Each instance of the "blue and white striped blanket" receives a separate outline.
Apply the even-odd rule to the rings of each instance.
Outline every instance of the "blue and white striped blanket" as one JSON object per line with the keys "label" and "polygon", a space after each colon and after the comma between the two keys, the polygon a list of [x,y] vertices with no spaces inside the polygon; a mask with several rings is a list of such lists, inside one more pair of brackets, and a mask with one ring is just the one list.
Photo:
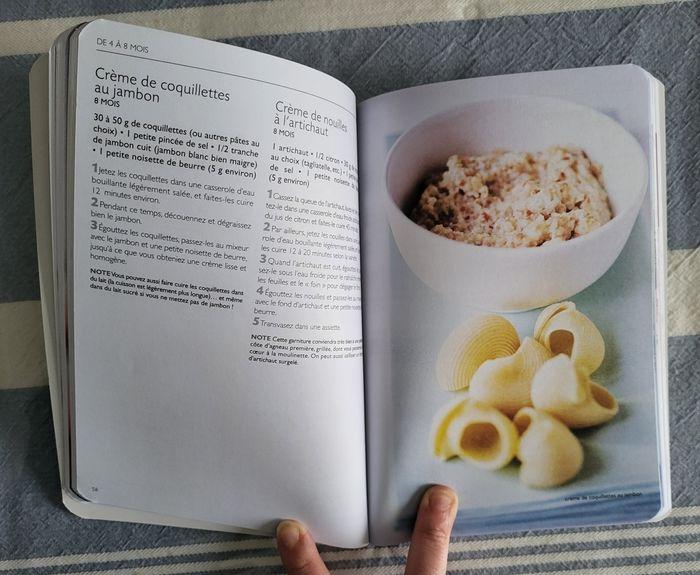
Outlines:
{"label": "blue and white striped blanket", "polygon": [[[0,573],[26,574],[83,573],[98,574],[279,573],[281,569],[272,540],[201,531],[81,520],[67,512],[60,504],[59,482],[44,361],[35,248],[29,128],[27,73],[37,54],[46,51],[56,34],[79,22],[99,16],[216,39],[298,61],[338,77],[355,91],[359,100],[397,88],[443,80],[537,70],[635,62],[666,84],[668,159],[669,332],[672,476],[674,512],[659,524],[464,539],[452,542],[449,572],[496,574],[550,573],[610,575],[700,573],[700,372],[696,363],[700,353],[700,249],[700,200],[700,85],[699,6],[697,2],[614,0],[449,0],[418,1],[266,0],[228,3],[204,0],[59,0],[55,2],[0,2]],[[401,573],[406,546],[348,551],[324,550],[324,558],[335,573]]]}

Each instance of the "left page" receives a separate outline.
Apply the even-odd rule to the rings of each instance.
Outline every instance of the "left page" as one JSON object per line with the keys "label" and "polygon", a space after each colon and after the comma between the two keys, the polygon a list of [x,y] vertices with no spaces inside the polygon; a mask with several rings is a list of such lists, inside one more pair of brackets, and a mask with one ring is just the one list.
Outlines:
{"label": "left page", "polygon": [[367,542],[363,391],[357,212],[355,99],[350,89],[327,75],[284,60],[212,42],[98,20],[82,28],[78,37],[72,261],[73,436],[72,488],[86,500],[100,504],[270,532],[282,517],[299,518],[324,543],[355,548]]}

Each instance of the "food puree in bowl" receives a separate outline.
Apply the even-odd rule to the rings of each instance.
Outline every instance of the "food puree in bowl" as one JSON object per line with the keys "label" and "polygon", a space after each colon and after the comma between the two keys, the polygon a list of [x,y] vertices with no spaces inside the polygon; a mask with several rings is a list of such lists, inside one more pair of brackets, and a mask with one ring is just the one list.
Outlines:
{"label": "food puree in bowl", "polygon": [[452,155],[447,161],[446,169],[436,174],[428,183],[410,214],[412,220],[432,232],[451,239],[477,245],[503,247],[534,247],[553,242],[559,242],[583,235],[599,227],[611,219],[612,215],[600,168],[579,148],[555,146],[533,153],[496,151],[483,155]]}

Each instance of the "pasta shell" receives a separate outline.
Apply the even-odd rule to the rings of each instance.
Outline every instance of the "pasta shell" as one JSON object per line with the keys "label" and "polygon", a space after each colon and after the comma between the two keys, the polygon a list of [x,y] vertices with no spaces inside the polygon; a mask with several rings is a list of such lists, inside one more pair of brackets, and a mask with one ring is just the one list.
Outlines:
{"label": "pasta shell", "polygon": [[466,398],[447,406],[438,415],[434,423],[433,442],[433,452],[439,459],[446,460],[456,456],[469,461],[479,467],[492,470],[500,468],[508,464],[515,456],[518,444],[518,434],[513,422],[495,408]]}
{"label": "pasta shell", "polygon": [[619,411],[618,403],[614,396],[603,387],[592,381],[582,370],[578,369],[568,356],[561,354],[546,362],[535,375],[532,383],[531,396],[534,407],[553,415],[571,428],[582,428],[601,424],[613,418]]}
{"label": "pasta shell", "polygon": [[484,361],[472,378],[469,390],[469,396],[475,400],[491,405],[510,417],[514,416],[521,407],[531,406],[531,384],[536,372],[553,355],[545,347],[530,337],[526,337],[516,352],[511,356]]}
{"label": "pasta shell", "polygon": [[576,308],[575,304],[569,301],[565,301],[549,305],[541,311],[536,321],[534,331],[534,338],[539,341],[541,341],[544,327],[553,316],[561,312],[569,310],[575,310]]}
{"label": "pasta shell", "polygon": [[504,467],[515,457],[518,444],[518,433],[512,421],[495,408],[473,401],[466,406],[463,412],[452,421],[447,430],[447,446],[456,456],[469,461],[480,468],[492,470]]}
{"label": "pasta shell", "polygon": [[438,355],[436,370],[438,383],[444,390],[455,391],[468,388],[472,377],[481,364],[487,360],[512,355],[518,348],[520,342],[517,332],[512,324],[504,318],[496,315],[482,315],[474,318],[462,324],[453,330],[443,344]]}
{"label": "pasta shell", "polygon": [[604,341],[599,331],[591,320],[585,315],[577,310],[573,302],[561,302],[547,307],[540,313],[535,326],[535,338],[554,354],[563,353],[571,357],[578,368],[588,375],[592,374],[602,363],[605,353],[605,346]]}
{"label": "pasta shell", "polygon": [[455,455],[449,448],[447,442],[447,431],[452,421],[462,413],[465,407],[468,402],[468,398],[463,398],[447,405],[434,417],[432,439],[431,441],[433,454],[440,459],[446,460]]}
{"label": "pasta shell", "polygon": [[546,488],[561,485],[575,477],[582,467],[584,458],[583,449],[578,439],[562,422],[548,414],[529,407],[519,410],[514,419],[515,425],[521,435],[517,455],[522,464],[519,473],[520,480],[527,485],[536,488]]}

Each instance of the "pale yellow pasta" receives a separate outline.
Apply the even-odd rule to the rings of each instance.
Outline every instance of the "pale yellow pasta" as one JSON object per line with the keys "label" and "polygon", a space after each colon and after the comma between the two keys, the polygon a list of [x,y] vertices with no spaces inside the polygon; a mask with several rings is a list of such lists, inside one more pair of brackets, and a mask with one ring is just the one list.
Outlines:
{"label": "pale yellow pasta", "polygon": [[575,303],[568,301],[563,301],[547,306],[541,311],[536,320],[534,331],[534,336],[539,342],[542,338],[543,330],[548,321],[555,315],[562,312],[576,309]]}
{"label": "pale yellow pasta", "polygon": [[513,422],[495,408],[466,398],[460,402],[449,405],[435,421],[434,428],[433,450],[436,456],[442,459],[457,457],[467,460],[479,467],[492,470],[500,468],[508,464],[516,454],[518,442],[518,434]]}
{"label": "pale yellow pasta", "polygon": [[526,337],[516,352],[510,356],[485,361],[477,370],[472,379],[469,390],[469,396],[478,401],[491,405],[511,417],[522,407],[531,406],[531,386],[532,380],[538,370],[553,355],[545,347],[530,337]]}
{"label": "pale yellow pasta", "polygon": [[577,309],[573,302],[561,302],[547,307],[540,313],[535,326],[535,338],[554,354],[563,353],[571,357],[576,366],[588,375],[592,374],[602,363],[605,353],[605,344],[599,331],[591,320]]}
{"label": "pale yellow pasta", "polygon": [[603,387],[591,380],[582,370],[578,369],[568,356],[561,354],[546,362],[535,375],[532,384],[531,394],[534,407],[551,414],[572,428],[582,428],[601,424],[611,419],[618,413],[619,407],[615,397]]}
{"label": "pale yellow pasta", "polygon": [[436,370],[438,383],[444,390],[455,391],[468,388],[472,377],[481,364],[487,360],[510,355],[516,351],[520,342],[517,332],[512,324],[504,318],[496,315],[482,315],[474,318],[457,327],[448,337],[443,344],[438,355]]}
{"label": "pale yellow pasta", "polygon": [[528,486],[539,488],[554,487],[565,483],[577,475],[583,464],[584,456],[582,446],[574,434],[560,421],[548,414],[530,407],[520,409],[513,420],[521,435],[517,455],[522,464],[519,473],[520,480]]}
{"label": "pale yellow pasta", "polygon": [[508,464],[515,456],[518,444],[518,433],[512,421],[495,408],[471,400],[466,407],[450,424],[447,429],[447,441],[448,449],[455,455],[472,463],[480,468],[492,470],[501,468]]}
{"label": "pale yellow pasta", "polygon": [[452,402],[446,406],[435,416],[432,428],[433,429],[431,441],[432,451],[435,456],[444,460],[454,456],[447,444],[447,430],[452,421],[461,414],[464,408],[468,402],[468,398],[464,397],[460,399]]}

